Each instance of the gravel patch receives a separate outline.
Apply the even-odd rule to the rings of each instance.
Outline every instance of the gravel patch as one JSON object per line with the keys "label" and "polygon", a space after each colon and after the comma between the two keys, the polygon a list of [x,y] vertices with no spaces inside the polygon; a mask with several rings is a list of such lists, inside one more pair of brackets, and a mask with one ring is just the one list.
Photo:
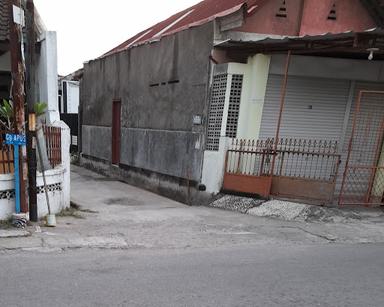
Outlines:
{"label": "gravel patch", "polygon": [[288,221],[322,222],[333,223],[351,222],[361,220],[361,216],[356,212],[350,211],[351,210],[346,211],[334,208],[321,207],[317,206],[283,201],[273,200],[264,203],[258,207],[250,209],[247,213],[254,216],[276,218]]}
{"label": "gravel patch", "polygon": [[275,201],[270,201],[266,202],[260,206],[255,208],[250,209],[247,213],[251,215],[262,217],[270,217],[277,218],[289,221],[297,220],[303,216],[303,214],[307,207],[307,205],[288,202],[279,201],[273,200]]}
{"label": "gravel patch", "polygon": [[251,209],[261,205],[264,201],[265,200],[250,198],[236,196],[226,195],[221,198],[217,200],[210,204],[211,207],[217,208],[244,213],[246,213]]}

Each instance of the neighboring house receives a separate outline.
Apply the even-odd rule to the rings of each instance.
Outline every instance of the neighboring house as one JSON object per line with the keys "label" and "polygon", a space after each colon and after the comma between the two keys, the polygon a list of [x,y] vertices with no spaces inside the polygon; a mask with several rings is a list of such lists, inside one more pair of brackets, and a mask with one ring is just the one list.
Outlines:
{"label": "neighboring house", "polygon": [[[199,202],[204,196],[218,194],[221,190],[262,195],[309,199],[319,203],[338,201],[342,204],[382,203],[384,199],[384,155],[380,156],[384,129],[384,79],[383,68],[384,34],[382,30],[384,15],[381,1],[355,0],[255,0],[251,1],[229,0],[205,0],[138,34],[101,57],[85,64],[81,87],[82,135],[81,147],[83,164],[99,168],[133,183],[182,201]],[[360,90],[375,90],[362,95],[360,107],[356,107]]]}
{"label": "neighboring house", "polygon": [[58,100],[60,115],[61,120],[65,122],[70,128],[71,132],[71,152],[78,152],[78,141],[79,131],[78,127],[79,123],[78,118],[79,113],[80,93],[80,82],[83,73],[83,69],[79,69],[73,73],[66,76],[60,76],[58,80],[59,91],[58,92]]}
{"label": "neighboring house", "polygon": [[[69,146],[69,129],[60,119],[58,109],[57,94],[58,90],[57,81],[57,45],[55,32],[47,31],[37,11],[35,9],[35,27],[36,47],[34,72],[35,82],[33,86],[35,90],[34,101],[39,102],[45,102],[49,105],[46,114],[46,125],[44,129],[47,143],[47,151],[52,168],[46,172],[50,200],[53,212],[56,213],[69,206],[70,202],[70,169]],[[0,220],[8,218],[15,210],[15,200],[12,149],[4,144],[4,132],[2,127],[0,142]],[[9,15],[10,10],[9,1],[0,0],[0,99],[10,99],[12,82],[9,30],[10,26]],[[38,209],[40,218],[47,213],[47,206],[44,195],[42,174],[38,171],[37,178],[38,200]],[[25,9],[25,1],[21,1],[22,8]]]}

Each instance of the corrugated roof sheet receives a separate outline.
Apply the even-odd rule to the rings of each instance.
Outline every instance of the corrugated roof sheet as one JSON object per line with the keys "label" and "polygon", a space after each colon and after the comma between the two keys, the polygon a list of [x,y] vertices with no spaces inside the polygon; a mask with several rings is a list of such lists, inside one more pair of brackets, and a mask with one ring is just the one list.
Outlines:
{"label": "corrugated roof sheet", "polygon": [[205,0],[172,16],[169,18],[139,33],[115,48],[106,53],[104,56],[109,55],[152,40],[156,40],[173,33],[178,32],[190,27],[206,23],[217,17],[228,14],[241,8],[245,3],[249,7],[254,7],[265,0]]}
{"label": "corrugated roof sheet", "polygon": [[268,44],[283,43],[302,41],[310,42],[313,41],[320,41],[348,39],[353,39],[359,34],[363,34],[377,36],[377,39],[382,39],[384,36],[384,29],[378,28],[372,28],[364,31],[358,32],[352,31],[348,31],[340,33],[325,33],[317,35],[290,36],[286,36],[252,33],[252,34],[236,32],[230,33],[229,34],[227,39],[221,42],[216,43],[215,46],[226,46],[233,42],[256,43]]}
{"label": "corrugated roof sheet", "polygon": [[[333,56],[336,54],[340,56],[355,56],[359,58],[369,55],[370,48],[378,48],[374,52],[375,59],[383,60],[384,52],[384,29],[378,28],[374,28],[360,32],[349,31],[341,33],[325,33],[320,35],[288,36],[270,35],[252,34],[236,32],[232,33],[224,40],[215,44],[217,48],[242,50],[251,54],[262,52],[285,52],[290,50],[299,54],[304,51],[306,55],[313,54],[327,53]],[[374,41],[374,45],[370,44]]]}
{"label": "corrugated roof sheet", "polygon": [[7,1],[3,0],[1,0],[0,3],[0,41],[3,41],[8,39],[8,31],[9,27],[8,18],[9,13],[8,12],[8,5]]}

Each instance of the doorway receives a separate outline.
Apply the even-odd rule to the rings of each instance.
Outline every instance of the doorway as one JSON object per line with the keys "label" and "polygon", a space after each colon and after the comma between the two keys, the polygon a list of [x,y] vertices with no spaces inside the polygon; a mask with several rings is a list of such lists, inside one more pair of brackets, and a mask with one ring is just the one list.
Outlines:
{"label": "doorway", "polygon": [[112,119],[112,164],[115,165],[119,165],[120,163],[121,140],[121,100],[114,100],[113,102]]}

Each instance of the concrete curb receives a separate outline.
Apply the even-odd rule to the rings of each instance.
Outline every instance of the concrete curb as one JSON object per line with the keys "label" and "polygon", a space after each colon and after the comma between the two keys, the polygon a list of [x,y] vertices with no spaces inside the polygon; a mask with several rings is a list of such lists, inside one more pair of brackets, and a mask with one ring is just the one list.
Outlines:
{"label": "concrete curb", "polygon": [[32,236],[32,233],[28,231],[22,230],[0,230],[0,239],[13,238],[29,237]]}

